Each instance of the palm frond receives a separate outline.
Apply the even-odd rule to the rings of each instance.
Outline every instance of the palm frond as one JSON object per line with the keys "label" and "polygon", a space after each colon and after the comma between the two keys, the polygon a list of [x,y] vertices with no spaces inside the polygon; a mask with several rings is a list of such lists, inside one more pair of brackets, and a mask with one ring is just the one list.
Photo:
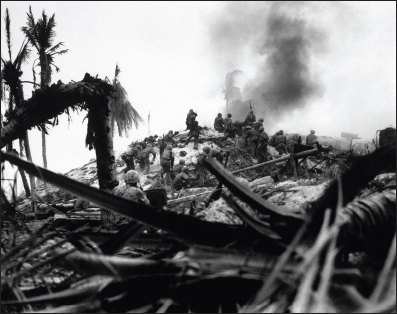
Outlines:
{"label": "palm frond", "polygon": [[47,52],[48,54],[52,54],[52,53],[56,52],[57,48],[58,50],[60,46],[64,45],[64,43],[63,42],[59,42],[59,43],[48,49]]}
{"label": "palm frond", "polygon": [[28,47],[28,43],[24,44],[23,44],[14,62],[14,65],[17,70],[19,70],[21,69],[21,65],[27,61],[30,56],[31,51]]}

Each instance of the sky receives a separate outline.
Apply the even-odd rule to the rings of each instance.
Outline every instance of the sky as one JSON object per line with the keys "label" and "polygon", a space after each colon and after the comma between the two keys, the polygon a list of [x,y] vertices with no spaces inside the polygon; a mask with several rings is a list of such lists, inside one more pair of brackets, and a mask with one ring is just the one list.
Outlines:
{"label": "sky", "polygon": [[[52,82],[80,81],[86,73],[103,78],[113,79],[116,63],[121,69],[119,80],[128,93],[130,102],[146,121],[150,111],[150,126],[145,123],[131,130],[128,138],[116,135],[114,139],[115,150],[121,152],[134,140],[147,136],[149,132],[161,136],[169,130],[184,130],[186,113],[191,109],[198,112],[197,120],[201,126],[211,127],[218,112],[225,114],[225,101],[222,91],[227,73],[237,70],[243,71],[236,83],[241,90],[241,106],[233,109],[234,118],[241,119],[248,111],[247,103],[251,99],[256,115],[265,117],[265,131],[272,134],[281,129],[288,133],[296,132],[306,136],[312,128],[320,136],[340,136],[341,132],[356,133],[364,140],[371,140],[379,129],[396,125],[396,2],[325,2],[116,2],[1,1],[1,57],[8,60],[4,26],[5,9],[9,9],[11,20],[12,54],[16,55],[24,39],[21,27],[25,25],[30,4],[36,21],[44,10],[48,17],[55,13],[56,35],[54,43],[63,42],[68,53],[55,57],[55,63],[61,70],[53,73]],[[65,114],[60,117],[59,124],[50,130],[47,139],[48,169],[63,173],[87,163],[96,153],[85,147],[86,122],[84,113],[72,115],[71,123]],[[29,133],[34,163],[42,166],[41,133],[33,128]],[[37,54],[33,49],[30,60],[23,67],[23,80],[32,81],[32,66]],[[31,97],[32,84],[24,84],[25,99]],[[290,93],[298,85],[298,93]]]}

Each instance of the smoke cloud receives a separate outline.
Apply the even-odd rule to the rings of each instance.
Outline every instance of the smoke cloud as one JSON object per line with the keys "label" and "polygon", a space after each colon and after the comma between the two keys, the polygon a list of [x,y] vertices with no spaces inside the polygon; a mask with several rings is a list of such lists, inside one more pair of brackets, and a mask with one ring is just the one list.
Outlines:
{"label": "smoke cloud", "polygon": [[310,4],[299,2],[265,2],[258,6],[239,2],[228,4],[224,13],[211,26],[212,41],[218,57],[221,62],[223,71],[232,72],[235,66],[245,74],[244,64],[256,72],[241,86],[241,97],[234,97],[229,103],[229,110],[235,119],[242,120],[248,113],[250,99],[257,118],[262,117],[269,123],[284,117],[293,111],[301,109],[312,100],[322,95],[323,87],[312,68],[311,58],[324,51],[326,36],[324,32],[311,24],[307,14]]}

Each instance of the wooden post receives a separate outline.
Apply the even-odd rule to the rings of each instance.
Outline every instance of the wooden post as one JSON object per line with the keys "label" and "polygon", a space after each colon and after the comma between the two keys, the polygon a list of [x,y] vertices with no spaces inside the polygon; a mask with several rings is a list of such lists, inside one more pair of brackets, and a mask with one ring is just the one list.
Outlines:
{"label": "wooden post", "polygon": [[292,167],[294,178],[296,181],[298,177],[297,172],[296,159],[295,161],[294,155],[292,152],[290,155],[290,159]]}

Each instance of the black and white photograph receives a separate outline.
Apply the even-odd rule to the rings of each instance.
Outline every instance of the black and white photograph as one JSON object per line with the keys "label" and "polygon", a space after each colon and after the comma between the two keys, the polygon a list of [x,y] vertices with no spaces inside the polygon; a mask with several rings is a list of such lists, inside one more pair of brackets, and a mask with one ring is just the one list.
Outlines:
{"label": "black and white photograph", "polygon": [[1,313],[396,313],[396,1],[1,1]]}

